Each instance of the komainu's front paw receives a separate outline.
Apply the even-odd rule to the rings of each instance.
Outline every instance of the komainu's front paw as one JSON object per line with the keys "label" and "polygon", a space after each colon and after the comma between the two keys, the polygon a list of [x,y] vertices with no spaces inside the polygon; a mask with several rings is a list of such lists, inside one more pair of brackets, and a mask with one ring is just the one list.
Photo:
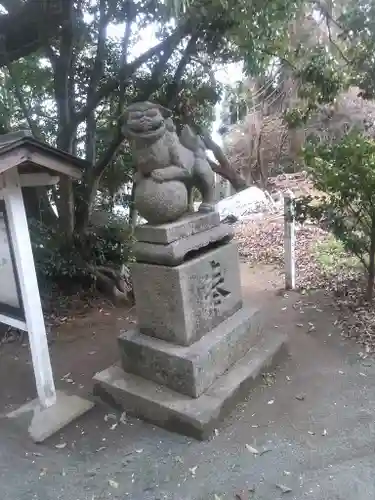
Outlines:
{"label": "komainu's front paw", "polygon": [[151,178],[156,182],[159,183],[163,183],[164,181],[164,177],[162,171],[158,170],[154,170],[151,174]]}

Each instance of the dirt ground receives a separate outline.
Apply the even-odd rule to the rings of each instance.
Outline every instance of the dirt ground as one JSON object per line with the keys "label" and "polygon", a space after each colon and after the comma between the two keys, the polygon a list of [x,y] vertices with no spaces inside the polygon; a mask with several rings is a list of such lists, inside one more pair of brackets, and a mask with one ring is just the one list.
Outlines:
{"label": "dirt ground", "polygon": [[[293,499],[366,500],[375,498],[374,466],[375,462],[375,366],[371,359],[363,359],[360,346],[341,337],[335,326],[336,316],[329,297],[321,292],[303,296],[294,292],[287,294],[282,292],[282,277],[278,271],[268,266],[252,268],[242,263],[242,278],[245,301],[261,308],[264,316],[264,327],[275,332],[286,332],[289,336],[290,357],[278,369],[264,377],[264,383],[250,394],[248,400],[238,405],[211,441],[201,443],[160,429],[130,417],[119,423],[119,413],[100,405],[42,445],[37,446],[21,438],[5,419],[0,419],[0,483],[3,500],[59,499],[64,500],[94,500],[110,498],[138,500],[156,500]],[[57,387],[87,396],[91,394],[93,374],[118,360],[116,340],[120,330],[134,326],[134,312],[108,306],[76,319],[74,323],[61,326],[51,334],[51,354]],[[33,374],[27,345],[13,343],[0,346],[0,413],[5,412],[35,396]]]}

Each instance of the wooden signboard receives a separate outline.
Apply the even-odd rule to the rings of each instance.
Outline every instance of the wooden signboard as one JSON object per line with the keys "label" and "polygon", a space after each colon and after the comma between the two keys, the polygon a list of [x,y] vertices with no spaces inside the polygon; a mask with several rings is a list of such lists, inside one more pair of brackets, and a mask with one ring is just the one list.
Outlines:
{"label": "wooden signboard", "polygon": [[22,133],[15,133],[0,136],[0,323],[28,332],[32,361],[38,398],[7,414],[8,418],[19,419],[21,425],[27,425],[28,431],[34,441],[40,442],[59,430],[65,425],[91,408],[93,403],[77,396],[56,392],[53,376],[44,319],[23,196],[22,187],[54,184],[61,174],[79,179],[82,175],[78,167],[80,161],[75,158],[38,141]]}
{"label": "wooden signboard", "polygon": [[0,314],[3,315],[3,319],[7,317],[13,319],[25,321],[25,317],[24,312],[21,293],[19,283],[19,279],[16,266],[13,247],[11,243],[8,220],[6,212],[5,201],[0,199]]}

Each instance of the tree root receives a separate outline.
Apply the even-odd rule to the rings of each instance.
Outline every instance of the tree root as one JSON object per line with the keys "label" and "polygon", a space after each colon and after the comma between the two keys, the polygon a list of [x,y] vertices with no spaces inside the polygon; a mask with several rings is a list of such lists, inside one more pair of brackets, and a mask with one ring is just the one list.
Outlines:
{"label": "tree root", "polygon": [[129,303],[133,304],[134,302],[133,290],[130,272],[128,267],[124,265],[119,272],[107,266],[90,266],[90,270],[96,280],[97,289],[116,303]]}

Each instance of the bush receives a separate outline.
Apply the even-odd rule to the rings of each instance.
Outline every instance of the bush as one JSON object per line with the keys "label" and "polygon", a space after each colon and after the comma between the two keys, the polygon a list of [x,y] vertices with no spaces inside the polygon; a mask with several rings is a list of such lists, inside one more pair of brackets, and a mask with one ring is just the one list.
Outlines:
{"label": "bush", "polygon": [[337,142],[332,144],[312,143],[307,146],[304,151],[304,159],[315,187],[324,194],[315,200],[305,199],[299,211],[304,217],[309,216],[320,221],[324,219],[326,224],[343,244],[345,248],[357,257],[365,268],[367,275],[367,299],[372,301],[375,272],[375,141],[362,135],[356,131],[352,131]]}
{"label": "bush", "polygon": [[132,240],[130,228],[123,220],[117,218],[108,222],[105,226],[91,227],[85,236],[80,238],[76,237],[71,241],[67,241],[65,237],[54,227],[50,227],[34,220],[29,220],[31,239],[39,282],[42,289],[47,290],[55,286],[67,291],[75,291],[81,289],[87,289],[95,284],[96,276],[93,270],[96,266],[107,266],[114,269],[120,269],[122,265],[131,259],[131,252]]}

